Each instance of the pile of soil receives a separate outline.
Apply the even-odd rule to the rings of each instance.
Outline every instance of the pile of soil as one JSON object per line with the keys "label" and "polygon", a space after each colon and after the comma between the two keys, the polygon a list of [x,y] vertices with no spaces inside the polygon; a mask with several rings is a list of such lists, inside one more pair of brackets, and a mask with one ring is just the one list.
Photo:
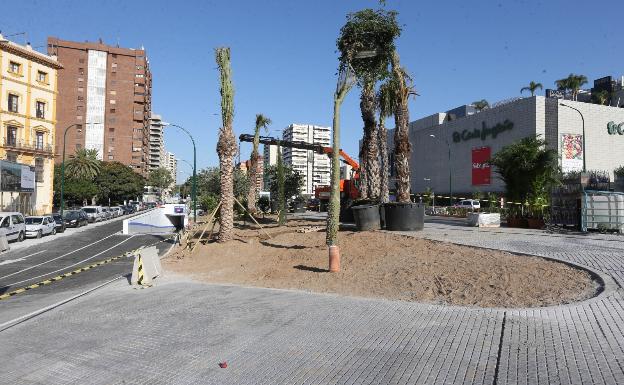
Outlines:
{"label": "pile of soil", "polygon": [[540,258],[403,236],[381,231],[366,232],[340,231],[339,238],[342,270],[338,273],[328,273],[328,250],[325,244],[325,232],[314,227],[324,224],[318,222],[290,221],[287,227],[265,226],[271,238],[254,228],[236,228],[234,240],[224,244],[213,243],[199,244],[192,254],[178,250],[167,258],[164,265],[168,270],[191,275],[196,279],[212,283],[228,283],[262,287],[300,289],[309,291],[432,303],[488,307],[530,307],[556,305],[587,299],[595,295],[599,286],[586,271]]}

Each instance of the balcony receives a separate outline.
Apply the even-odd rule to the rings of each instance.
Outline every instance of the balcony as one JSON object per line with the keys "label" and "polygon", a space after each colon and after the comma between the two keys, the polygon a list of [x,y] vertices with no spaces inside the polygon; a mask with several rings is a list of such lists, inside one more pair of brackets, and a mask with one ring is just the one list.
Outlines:
{"label": "balcony", "polygon": [[52,154],[54,150],[52,145],[38,143],[34,141],[15,140],[8,138],[3,138],[0,145],[6,149],[11,150],[15,150],[25,152],[32,152],[42,154]]}

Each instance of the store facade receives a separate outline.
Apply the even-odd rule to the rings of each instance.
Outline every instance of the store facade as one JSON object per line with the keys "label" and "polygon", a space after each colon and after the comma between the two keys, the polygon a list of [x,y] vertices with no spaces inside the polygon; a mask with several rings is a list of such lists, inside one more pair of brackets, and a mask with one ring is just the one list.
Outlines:
{"label": "store facade", "polygon": [[[502,148],[525,137],[540,137],[545,139],[549,147],[557,150],[561,167],[565,171],[582,170],[584,157],[587,170],[607,171],[613,180],[613,170],[624,163],[624,109],[593,104],[536,96],[525,98],[519,98],[505,102],[479,112],[464,107],[429,116],[410,123],[409,134],[412,151],[410,160],[412,193],[424,192],[428,187],[437,194],[448,194],[451,190],[456,194],[470,194],[476,192],[504,192],[504,185],[487,161]],[[393,132],[388,137],[389,149],[393,149]],[[585,149],[583,149],[583,121],[585,134]]]}

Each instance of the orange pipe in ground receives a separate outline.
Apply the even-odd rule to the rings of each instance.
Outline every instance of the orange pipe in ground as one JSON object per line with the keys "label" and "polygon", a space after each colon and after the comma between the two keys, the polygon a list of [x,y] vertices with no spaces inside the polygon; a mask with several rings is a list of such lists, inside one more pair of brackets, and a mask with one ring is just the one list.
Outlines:
{"label": "orange pipe in ground", "polygon": [[340,256],[339,247],[335,245],[331,245],[333,246],[329,246],[329,271],[332,272],[339,272],[340,270]]}

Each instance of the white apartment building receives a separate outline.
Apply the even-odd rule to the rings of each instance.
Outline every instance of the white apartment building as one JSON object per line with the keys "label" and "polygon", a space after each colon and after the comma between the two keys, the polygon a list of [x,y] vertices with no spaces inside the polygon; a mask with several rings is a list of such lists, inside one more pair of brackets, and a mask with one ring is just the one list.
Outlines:
{"label": "white apartment building", "polygon": [[[275,166],[277,163],[277,154],[278,154],[276,145],[266,145],[265,143],[263,153],[263,160],[264,170],[271,166]],[[269,179],[263,174],[263,186],[262,190],[266,191],[270,191]]]}
{"label": "white apartment building", "polygon": [[164,127],[161,116],[152,113],[150,119],[150,125],[148,149],[148,154],[147,161],[148,171],[152,171],[165,166],[165,154],[163,134],[163,129]]}
{"label": "white apartment building", "polygon": [[170,152],[166,152],[165,159],[163,166],[164,167],[170,171],[173,178],[173,187],[176,183],[177,179],[177,160],[174,153]]}
{"label": "white apartment building", "polygon": [[[313,195],[317,186],[329,185],[330,181],[330,160],[328,156],[324,154],[318,154],[311,150],[299,149],[284,147],[283,152],[284,162],[303,175],[304,184],[301,189],[301,194],[311,196]],[[330,146],[331,132],[331,128],[314,125],[296,124],[291,124],[283,130],[283,140],[288,141],[298,141],[325,146]]]}

